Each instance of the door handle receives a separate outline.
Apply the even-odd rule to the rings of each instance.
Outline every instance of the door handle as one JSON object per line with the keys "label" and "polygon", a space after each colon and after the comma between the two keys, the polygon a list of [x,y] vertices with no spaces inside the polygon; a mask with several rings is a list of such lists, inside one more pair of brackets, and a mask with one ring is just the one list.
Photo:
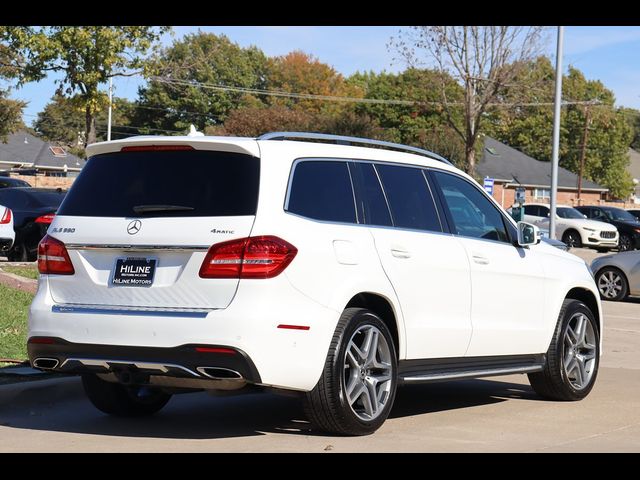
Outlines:
{"label": "door handle", "polygon": [[392,247],[391,249],[391,253],[393,257],[400,258],[410,258],[412,254],[408,251],[403,249]]}
{"label": "door handle", "polygon": [[478,264],[482,265],[486,265],[490,263],[489,259],[481,255],[475,254],[473,254],[472,257],[473,261]]}

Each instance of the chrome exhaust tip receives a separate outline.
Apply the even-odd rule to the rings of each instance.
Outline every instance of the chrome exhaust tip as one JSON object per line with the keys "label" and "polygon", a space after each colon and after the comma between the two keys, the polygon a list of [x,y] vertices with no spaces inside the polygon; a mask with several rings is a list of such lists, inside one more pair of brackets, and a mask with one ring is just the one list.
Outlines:
{"label": "chrome exhaust tip", "polygon": [[51,358],[46,358],[42,357],[34,360],[33,365],[34,367],[42,370],[53,370],[58,366],[59,362],[57,359]]}
{"label": "chrome exhaust tip", "polygon": [[238,372],[234,370],[229,369],[220,367],[197,367],[197,371],[201,374],[209,378],[220,380],[243,380],[242,375]]}

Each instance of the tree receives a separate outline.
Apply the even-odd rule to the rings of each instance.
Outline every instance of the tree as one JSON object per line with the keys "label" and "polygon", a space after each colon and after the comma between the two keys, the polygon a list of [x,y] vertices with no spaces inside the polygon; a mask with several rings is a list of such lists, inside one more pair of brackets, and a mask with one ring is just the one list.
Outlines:
{"label": "tree", "polygon": [[[397,74],[384,72],[378,73],[371,72],[357,73],[348,78],[348,82],[354,84],[364,92],[365,98],[387,100],[413,101],[413,104],[358,104],[355,111],[369,116],[379,124],[388,140],[424,148],[445,156],[457,164],[464,165],[464,145],[449,126],[443,114],[443,109],[440,103],[440,73],[434,70],[411,68]],[[462,99],[462,89],[450,76],[446,82],[447,95],[450,99]]]}
{"label": "tree", "polygon": [[[628,148],[632,140],[632,130],[624,110],[614,108],[615,100],[612,90],[607,89],[599,80],[587,80],[582,72],[570,66],[567,74],[563,76],[563,100],[569,102],[586,102],[581,104],[570,104],[563,107],[561,114],[559,164],[576,174],[580,174],[580,156],[583,146],[585,128],[590,129],[585,147],[585,161],[583,178],[594,181],[610,189],[611,195],[624,199],[632,190],[632,181],[626,169],[629,163]],[[503,101],[509,103],[518,100],[525,105],[513,108],[495,108],[489,111],[484,126],[484,132],[537,159],[547,161],[551,160],[554,87],[554,67],[547,57],[540,57],[527,64],[514,79],[513,84],[518,86],[518,91],[511,91],[514,87],[505,90],[502,95]],[[589,110],[589,119],[587,123],[587,110]]]}
{"label": "tree", "polygon": [[[362,93],[352,84],[348,84],[343,76],[332,67],[320,61],[313,56],[300,51],[293,51],[286,55],[269,59],[268,86],[269,90],[277,90],[290,93],[343,97],[362,97]],[[277,97],[269,97],[268,101],[270,104],[283,105],[315,113],[337,113],[352,108],[352,104],[346,103],[305,98]]]}
{"label": "tree", "polygon": [[85,129],[85,145],[96,141],[96,114],[107,105],[106,95],[98,88],[111,77],[132,75],[143,70],[145,55],[164,32],[169,31],[168,27],[128,26],[45,26],[43,27],[0,27],[0,39],[6,48],[19,53],[4,66],[14,69],[19,79],[19,84],[42,79],[50,72],[62,72],[62,76],[58,81],[58,94],[70,96],[77,94],[77,98],[84,111]]}
{"label": "tree", "polygon": [[[9,90],[0,88],[0,141],[6,142],[8,136],[24,126],[21,118],[23,109],[27,103],[17,100],[9,99]],[[8,67],[3,67],[3,65],[9,65],[14,54],[7,48],[0,44],[0,78],[8,79],[15,77],[15,71]]]}
{"label": "tree", "polygon": [[[257,47],[242,48],[225,36],[199,32],[186,36],[160,52],[154,60],[149,84],[139,90],[139,98],[134,123],[144,127],[142,133],[162,133],[158,131],[183,131],[193,124],[200,130],[222,124],[231,110],[244,106],[261,106],[265,104],[253,95],[224,89],[229,86],[256,89],[264,89],[266,85],[267,58]],[[194,82],[207,85],[198,86]]]}
{"label": "tree", "polygon": [[[397,39],[392,39],[391,43],[411,66],[418,66],[423,63],[425,54],[428,62],[435,61],[441,76],[440,98],[445,116],[451,128],[459,135],[465,146],[465,166],[468,173],[475,175],[476,155],[476,145],[482,126],[483,118],[492,102],[499,100],[500,93],[509,85],[527,61],[535,57],[542,31],[541,27],[476,26],[415,26],[407,33],[402,35]],[[460,106],[457,102],[452,102],[447,93],[447,79],[450,74],[464,89],[463,99]],[[458,120],[462,114],[462,121]]]}
{"label": "tree", "polygon": [[636,109],[630,108],[621,108],[621,111],[626,117],[629,125],[632,129],[632,135],[631,148],[636,150],[640,150],[640,111]]}
{"label": "tree", "polygon": [[[34,125],[34,130],[46,140],[60,144],[70,148],[76,148],[84,143],[84,133],[85,123],[82,99],[77,96],[69,98],[59,95],[55,95],[38,115]],[[134,105],[126,99],[114,97],[112,101],[112,139],[124,138],[132,135],[136,131],[130,126],[130,119],[133,113]],[[96,141],[103,141],[107,139],[107,132],[108,114],[106,109],[97,113],[95,121],[96,127]]]}
{"label": "tree", "polygon": [[208,127],[204,132],[208,134],[256,137],[265,133],[273,131],[308,131],[316,124],[315,117],[312,113],[296,110],[280,105],[275,105],[268,107],[249,107],[236,109],[230,112],[223,126]]}

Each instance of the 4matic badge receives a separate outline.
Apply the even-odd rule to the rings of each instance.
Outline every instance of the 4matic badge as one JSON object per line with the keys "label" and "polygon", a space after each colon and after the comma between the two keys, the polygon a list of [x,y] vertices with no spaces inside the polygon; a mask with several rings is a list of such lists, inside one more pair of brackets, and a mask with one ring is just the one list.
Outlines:
{"label": "4matic badge", "polygon": [[214,228],[211,231],[211,233],[218,234],[234,234],[235,231],[233,230],[222,230]]}

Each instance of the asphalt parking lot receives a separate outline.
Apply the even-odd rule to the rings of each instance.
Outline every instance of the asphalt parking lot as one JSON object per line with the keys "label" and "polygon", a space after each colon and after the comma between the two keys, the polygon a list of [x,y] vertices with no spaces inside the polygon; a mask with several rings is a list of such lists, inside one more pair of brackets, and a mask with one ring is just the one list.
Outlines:
{"label": "asphalt parking lot", "polygon": [[[216,397],[203,393],[175,396],[164,410],[152,418],[127,420],[107,417],[94,409],[84,397],[79,381],[74,378],[0,386],[0,452],[368,452],[640,452],[640,364],[637,360],[640,349],[640,299],[631,299],[623,303],[604,302],[605,324],[604,354],[594,390],[585,400],[575,403],[545,401],[536,396],[523,375],[407,387],[400,389],[390,418],[375,435],[351,438],[323,436],[310,431],[297,399],[269,394],[249,395],[237,397]],[[590,261],[597,254],[587,251],[576,251]]]}

